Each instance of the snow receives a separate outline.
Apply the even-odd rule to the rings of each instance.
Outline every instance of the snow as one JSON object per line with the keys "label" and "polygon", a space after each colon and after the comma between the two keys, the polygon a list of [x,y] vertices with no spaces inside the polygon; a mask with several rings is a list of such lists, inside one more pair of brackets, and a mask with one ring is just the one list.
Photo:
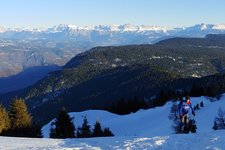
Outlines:
{"label": "snow", "polygon": [[22,138],[0,137],[0,149],[9,150],[53,150],[51,149],[58,150],[141,150],[145,150],[149,149],[154,150],[187,150],[193,149],[194,150],[223,150],[225,146],[225,131],[213,131],[213,132],[193,134],[178,135],[158,136],[153,137],[147,136],[141,136],[119,137],[84,138],[82,139],[50,139]]}
{"label": "snow", "polygon": [[121,62],[122,60],[119,58],[117,58],[113,61],[117,62]]}
{"label": "snow", "polygon": [[176,59],[171,56],[153,56],[149,58],[150,60],[155,59],[161,59],[168,58],[174,60],[172,61],[176,61]]}
{"label": "snow", "polygon": [[203,24],[199,24],[189,27],[184,27],[178,28],[180,27],[173,28],[169,27],[165,27],[150,25],[134,25],[130,24],[118,25],[115,24],[90,26],[78,26],[74,24],[60,24],[60,25],[47,28],[33,28],[29,27],[17,28],[9,28],[7,29],[3,27],[0,27],[0,33],[3,33],[8,31],[17,32],[27,31],[28,32],[50,32],[54,33],[57,32],[61,32],[69,30],[74,31],[97,31],[116,32],[144,32],[149,33],[153,31],[154,32],[160,32],[164,33],[171,32],[177,32],[184,31],[189,29],[194,30],[201,30],[199,31],[208,30],[221,30],[221,31],[225,30],[225,25],[223,24],[207,24],[201,23]]}
{"label": "snow", "polygon": [[[76,127],[81,126],[83,121],[83,117],[86,116],[89,122],[89,124],[93,126],[96,120],[100,121],[103,127],[109,127],[112,132],[117,136],[157,136],[170,135],[174,133],[171,129],[172,121],[168,119],[172,103],[171,101],[164,105],[165,106],[146,110],[139,110],[138,112],[125,115],[117,115],[106,111],[98,110],[90,110],[81,112],[77,112],[69,113],[71,117],[74,117],[74,122]],[[202,109],[196,111],[196,119],[198,128],[198,133],[204,133],[208,131],[212,131],[213,122],[215,117],[217,114],[219,107],[223,107],[225,110],[225,93],[220,100],[214,102],[210,102],[210,100],[205,97],[192,97],[191,99],[193,107],[198,103],[198,104],[203,100],[205,107],[201,108]],[[49,133],[52,121],[42,128],[44,137],[49,137]]]}
{"label": "snow", "polygon": [[88,42],[92,41],[94,42],[92,46],[117,45],[126,45],[127,43],[132,44],[152,44],[160,40],[160,39],[164,39],[170,37],[204,37],[208,34],[225,34],[225,25],[221,24],[217,25],[211,24],[198,24],[193,26],[187,27],[178,27],[174,28],[150,25],[134,25],[130,24],[118,25],[110,24],[112,25],[98,25],[82,26],[78,26],[74,24],[61,24],[56,26],[43,28],[36,28],[38,29],[26,27],[22,28],[0,28],[0,33],[1,37],[9,39],[14,38],[22,40],[24,39],[31,40],[36,40],[41,39],[39,40],[47,39],[58,40],[62,38],[65,40],[73,40],[79,42]]}
{"label": "snow", "polygon": [[[139,110],[138,112],[125,115],[117,115],[106,111],[98,110],[91,110],[80,112],[75,112],[69,113],[71,117],[74,117],[74,122],[76,128],[82,124],[84,115],[86,116],[91,126],[93,126],[97,119],[101,122],[102,127],[108,127],[116,135],[113,137],[86,138],[64,139],[48,139],[50,138],[37,139],[4,137],[0,137],[0,149],[9,150],[16,149],[20,150],[27,149],[33,149],[38,150],[47,149],[56,149],[69,150],[76,149],[100,150],[111,149],[141,150],[145,149],[158,150],[166,149],[167,150],[178,150],[182,148],[182,150],[196,149],[197,150],[223,150],[225,147],[225,130],[214,131],[212,128],[214,119],[217,115],[219,108],[225,109],[225,93],[220,100],[212,102],[207,97],[192,97],[191,100],[193,106],[203,101],[205,106],[200,108],[200,110],[196,110],[196,114],[195,118],[197,125],[197,133],[193,134],[174,134],[171,128],[172,124],[172,121],[168,119],[172,102],[169,102],[162,107],[157,107],[153,109],[143,110]],[[42,129],[44,137],[48,137],[50,128],[51,121],[46,125]]]}
{"label": "snow", "polygon": [[206,30],[207,29],[207,25],[205,24],[201,24],[201,28],[200,26],[201,30]]}
{"label": "snow", "polygon": [[198,78],[202,77],[195,73],[191,75],[193,76],[191,77]]}
{"label": "snow", "polygon": [[114,68],[118,66],[115,64],[110,65]]}
{"label": "snow", "polygon": [[104,25],[88,26],[80,27],[73,24],[67,25],[63,24],[59,24],[61,25],[55,26],[53,27],[48,29],[49,32],[60,32],[68,29],[71,30],[77,31],[78,30],[95,31],[119,32],[133,32],[150,31],[161,31],[166,32],[173,29],[166,28],[164,27],[154,26],[144,25],[138,26],[129,24],[119,25],[112,24],[108,25]]}
{"label": "snow", "polygon": [[212,29],[219,30],[225,30],[225,25],[223,24],[217,24],[219,25],[214,25]]}

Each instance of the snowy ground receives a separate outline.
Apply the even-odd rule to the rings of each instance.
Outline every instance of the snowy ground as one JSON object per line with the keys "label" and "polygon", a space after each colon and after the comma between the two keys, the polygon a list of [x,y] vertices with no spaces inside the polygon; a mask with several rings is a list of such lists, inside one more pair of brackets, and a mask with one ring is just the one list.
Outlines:
{"label": "snowy ground", "polygon": [[[69,149],[67,150],[78,149],[86,150],[97,149],[107,150],[114,149],[125,149],[129,150],[138,149],[142,150],[147,149],[175,150],[178,149],[186,150],[190,149],[197,150],[221,150],[225,149],[225,131],[213,131],[212,128],[214,119],[217,114],[219,108],[221,107],[225,110],[225,94],[220,100],[212,103],[204,97],[195,98],[191,98],[193,105],[202,101],[204,102],[205,106],[196,112],[197,130],[197,134],[181,134],[177,135],[172,132],[171,128],[172,122],[168,119],[169,111],[170,113],[171,102],[167,103],[165,106],[147,110],[141,110],[136,113],[120,116],[104,111],[91,110],[82,112],[70,113],[70,115],[74,117],[75,126],[81,125],[83,120],[83,116],[87,116],[90,125],[93,125],[97,118],[100,121],[103,127],[109,127],[115,135],[115,137],[100,138],[74,139],[58,140],[45,138],[41,139],[12,138],[6,137],[0,137],[0,149],[19,149],[23,150],[28,149],[36,149],[40,150],[47,149]],[[44,136],[48,137],[50,127],[50,123],[42,128]]]}
{"label": "snowy ground", "polygon": [[[162,107],[158,107],[153,109],[141,110],[135,113],[127,115],[118,115],[110,113],[106,111],[96,110],[89,110],[87,111],[70,113],[70,117],[74,117],[74,121],[75,127],[81,126],[83,121],[83,117],[86,116],[89,122],[89,124],[93,126],[96,120],[99,120],[103,127],[109,127],[112,132],[117,136],[155,136],[168,135],[173,134],[173,131],[171,130],[172,122],[168,117],[170,113],[172,102],[168,102],[167,104]],[[220,107],[222,107],[225,111],[225,93],[219,101],[211,102],[205,97],[201,97],[191,98],[192,106],[203,101],[205,106],[199,110],[196,110],[196,114],[195,119],[196,120],[198,129],[197,130],[198,133],[204,133],[212,130],[213,123],[216,116]],[[51,125],[51,121],[50,123],[43,127],[42,129],[44,137],[49,137],[49,133]]]}
{"label": "snowy ground", "polygon": [[151,137],[143,136],[139,137],[139,136],[134,137],[134,136],[115,137],[99,138],[77,139],[56,140],[46,138],[42,139],[36,139],[16,138],[0,137],[0,149],[3,150],[53,150],[51,149],[58,150],[110,150],[114,149],[119,150],[145,150],[143,149],[150,150],[191,150],[189,149],[196,150],[225,150],[225,131],[214,131],[212,132],[204,133],[175,135],[159,136]]}

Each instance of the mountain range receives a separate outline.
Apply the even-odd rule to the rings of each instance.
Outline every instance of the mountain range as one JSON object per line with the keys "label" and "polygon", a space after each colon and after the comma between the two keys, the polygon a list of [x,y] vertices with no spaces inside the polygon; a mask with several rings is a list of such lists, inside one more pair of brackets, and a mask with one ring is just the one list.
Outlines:
{"label": "mountain range", "polygon": [[[160,40],[175,37],[203,37],[208,34],[221,34],[225,33],[225,25],[201,24],[189,27],[175,28],[169,28],[143,25],[137,26],[128,24],[124,25],[104,25],[81,27],[74,25],[60,25],[45,29],[14,28],[0,28],[0,54],[2,64],[0,70],[0,76],[6,76],[14,74],[29,67],[47,65],[63,65],[72,58],[72,57],[81,52],[96,46],[128,45],[131,44],[149,44],[157,42]],[[10,74],[10,68],[15,68]],[[20,60],[27,60],[23,62]],[[26,65],[25,62],[29,61]]]}
{"label": "mountain range", "polygon": [[7,77],[16,74],[32,67],[47,66],[57,65],[62,66],[77,54],[97,46],[112,46],[121,45],[144,44],[150,44],[155,43],[161,40],[173,37],[203,37],[208,34],[225,34],[225,25],[200,24],[189,27],[168,28],[164,27],[143,25],[138,26],[127,24],[123,25],[105,25],[91,26],[79,27],[75,25],[60,25],[44,29],[20,28],[0,28],[0,63],[2,64],[0,67],[0,77]]}
{"label": "mountain range", "polygon": [[174,37],[181,37],[185,36],[192,37],[203,37],[207,34],[218,34],[225,33],[225,25],[221,24],[220,25],[208,24],[198,24],[193,26],[187,27],[181,27],[171,28],[156,26],[142,25],[138,26],[129,24],[121,25],[107,25],[89,26],[81,27],[74,25],[61,25],[63,24],[45,29],[20,28],[10,28],[6,29],[4,28],[0,28],[0,38],[15,39],[38,40],[36,39],[43,40],[65,41],[69,40],[83,42],[91,42],[94,46],[113,45],[136,44],[147,44],[152,43],[156,41],[161,38],[169,36]]}

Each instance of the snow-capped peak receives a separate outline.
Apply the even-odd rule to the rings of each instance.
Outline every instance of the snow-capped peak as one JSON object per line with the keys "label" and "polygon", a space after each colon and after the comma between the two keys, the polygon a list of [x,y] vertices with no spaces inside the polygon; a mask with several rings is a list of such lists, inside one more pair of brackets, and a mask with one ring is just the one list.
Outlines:
{"label": "snow-capped peak", "polygon": [[67,39],[81,42],[82,41],[89,41],[93,42],[98,45],[101,43],[103,45],[112,45],[135,44],[148,44],[153,43],[159,40],[159,39],[163,39],[167,37],[176,37],[174,36],[181,37],[179,36],[186,37],[204,37],[208,34],[225,34],[225,25],[202,24],[198,24],[193,26],[188,27],[172,28],[158,26],[142,25],[134,25],[130,24],[118,25],[112,24],[108,25],[86,26],[79,26],[72,24],[62,24],[45,29],[19,28],[10,28],[8,29],[0,28],[0,33],[2,38],[12,38],[12,39],[16,38],[23,39],[23,38],[28,39],[36,39],[69,40]]}
{"label": "snow-capped peak", "polygon": [[219,30],[225,30],[225,25],[223,24],[217,24],[219,25],[214,25],[212,29]]}
{"label": "snow-capped peak", "polygon": [[100,31],[115,32],[113,31],[120,32],[128,32],[149,31],[161,31],[166,32],[171,29],[163,27],[156,26],[142,25],[139,26],[130,24],[118,25],[113,24],[109,25],[105,25],[89,26],[80,27],[72,24],[68,25],[61,24],[57,26],[55,26],[53,27],[48,29],[48,31],[53,32],[60,32],[68,30],[72,31],[79,30],[96,31]]}
{"label": "snow-capped peak", "polygon": [[78,29],[78,26],[77,26],[73,24],[69,24],[71,25],[67,25],[67,27],[74,30]]}
{"label": "snow-capped peak", "polygon": [[62,24],[45,29],[43,28],[11,28],[5,29],[7,28],[0,27],[0,33],[3,33],[7,31],[20,32],[24,31],[31,32],[49,32],[51,33],[60,32],[75,31],[73,32],[80,31],[90,31],[113,32],[163,32],[165,33],[171,31],[179,32],[180,31],[200,31],[221,30],[225,30],[225,24],[207,24],[201,23],[203,24],[198,24],[193,26],[187,27],[170,28],[158,26],[142,25],[134,25],[130,24],[118,25],[113,24],[107,25],[86,26],[78,26],[74,24],[68,24],[70,25],[64,24]]}
{"label": "snow-capped peak", "polygon": [[126,25],[121,25],[120,28],[121,30],[126,32],[127,31],[136,31],[140,28],[137,26],[129,24],[124,24]]}
{"label": "snow-capped peak", "polygon": [[100,25],[92,27],[95,29],[93,30],[106,31],[119,31],[118,26],[119,25],[115,25],[114,24],[110,25]]}
{"label": "snow-capped peak", "polygon": [[198,24],[194,26],[190,27],[190,28],[202,30],[225,30],[225,25],[223,24],[207,24],[201,23],[203,24]]}
{"label": "snow-capped peak", "polygon": [[207,29],[207,25],[205,24],[201,24],[200,27],[201,30],[206,30]]}
{"label": "snow-capped peak", "polygon": [[199,31],[207,30],[211,30],[213,26],[212,24],[207,24],[201,23],[203,24],[197,24],[193,26],[189,27],[186,27],[185,30],[191,29],[192,30],[201,30]]}

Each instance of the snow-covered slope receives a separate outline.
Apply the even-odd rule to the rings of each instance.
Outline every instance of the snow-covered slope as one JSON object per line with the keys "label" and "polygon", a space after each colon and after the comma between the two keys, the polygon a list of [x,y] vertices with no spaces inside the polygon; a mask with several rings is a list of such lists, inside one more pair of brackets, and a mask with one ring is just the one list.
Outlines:
{"label": "snow-covered slope", "polygon": [[[76,127],[82,123],[83,116],[87,116],[89,123],[93,125],[96,119],[100,120],[104,128],[109,126],[116,136],[112,137],[88,138],[77,139],[79,138],[71,139],[51,139],[47,138],[39,139],[0,137],[0,149],[8,150],[9,149],[21,150],[28,149],[42,150],[44,149],[48,150],[52,149],[57,150],[96,150],[119,150],[141,150],[145,149],[156,150],[187,150],[191,149],[196,150],[223,150],[225,147],[225,131],[221,130],[217,131],[212,130],[213,121],[220,107],[225,108],[225,93],[219,101],[211,102],[206,97],[191,98],[193,105],[203,101],[206,106],[196,111],[197,130],[197,134],[173,134],[170,127],[172,123],[168,118],[168,117],[172,103],[168,102],[165,106],[147,110],[141,110],[136,113],[122,116],[109,113],[110,112],[93,110],[75,113],[70,113],[70,115],[75,117]],[[50,127],[50,123],[43,127],[44,136],[46,136]]]}
{"label": "snow-covered slope", "polygon": [[0,149],[3,150],[145,150],[181,150],[179,149],[186,150],[224,150],[225,146],[225,131],[213,131],[211,132],[202,134],[202,133],[182,135],[177,135],[157,136],[153,137],[149,136],[138,136],[116,137],[112,137],[92,138],[86,139],[88,138],[78,139],[66,139],[62,140],[56,139],[50,139],[20,138],[0,137]]}
{"label": "snow-covered slope", "polygon": [[[89,110],[87,111],[70,113],[70,117],[74,117],[74,122],[76,127],[81,126],[83,121],[83,117],[86,116],[89,122],[89,124],[93,126],[97,118],[101,123],[103,127],[109,127],[116,136],[153,136],[170,135],[174,133],[171,128],[172,124],[172,121],[168,119],[170,112],[172,102],[168,102],[165,106],[152,109],[145,110],[141,110],[135,113],[127,115],[117,115],[110,113],[106,111],[96,110]],[[218,110],[221,106],[225,110],[225,95],[223,95],[219,101],[211,102],[205,97],[200,97],[192,98],[192,104],[194,105],[203,101],[206,106],[200,109],[201,110],[196,110],[196,115],[195,119],[197,122],[197,128],[198,126],[197,132],[203,134],[212,131],[213,121],[218,112]],[[42,128],[44,137],[49,137],[49,131],[51,126],[51,122]]]}

